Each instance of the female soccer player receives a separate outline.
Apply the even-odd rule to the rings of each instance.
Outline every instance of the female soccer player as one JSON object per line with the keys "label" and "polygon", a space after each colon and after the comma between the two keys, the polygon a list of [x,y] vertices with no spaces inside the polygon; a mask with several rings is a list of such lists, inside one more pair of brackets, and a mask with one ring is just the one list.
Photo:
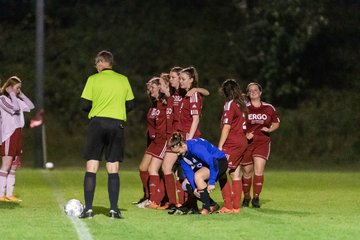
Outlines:
{"label": "female soccer player", "polygon": [[[138,201],[133,203],[136,204],[139,208],[143,208],[146,207],[149,203],[150,198],[149,185],[149,175],[148,170],[152,155],[148,154],[145,152],[141,162],[139,165],[139,172],[140,178],[143,186],[144,196]],[[152,97],[151,96],[151,89],[152,85],[151,82],[151,78],[146,84],[147,93],[149,96],[151,100],[151,105],[148,110],[147,115],[147,129],[146,133],[147,139],[147,148],[155,138],[155,114],[153,114],[156,109],[156,99]]]}
{"label": "female soccer player", "polygon": [[259,196],[262,190],[264,178],[264,171],[266,163],[269,158],[271,141],[270,137],[270,133],[273,132],[279,128],[280,121],[276,109],[271,104],[261,101],[262,88],[260,84],[252,82],[247,85],[247,94],[250,100],[247,104],[248,112],[246,123],[247,127],[247,137],[249,140],[249,145],[245,153],[243,164],[243,188],[244,194],[243,207],[248,207],[251,199],[250,194],[251,183],[253,182],[253,193],[252,206],[255,208],[260,208]]}
{"label": "female soccer player", "polygon": [[204,139],[198,138],[185,140],[183,133],[175,132],[172,136],[169,142],[172,151],[178,154],[181,166],[185,176],[190,185],[194,195],[200,197],[202,204],[202,208],[199,214],[208,214],[212,212],[210,204],[211,204],[211,199],[209,193],[215,190],[215,183],[220,179],[224,179],[226,180],[227,160],[223,151],[221,151],[216,147]]}
{"label": "female soccer player", "polygon": [[161,200],[164,198],[165,194],[164,184],[159,174],[159,170],[160,170],[167,146],[166,129],[166,100],[163,93],[160,92],[160,78],[156,77],[151,80],[151,86],[150,91],[151,97],[155,99],[156,103],[156,108],[153,112],[155,123],[155,138],[147,148],[146,153],[152,156],[149,167],[148,166],[149,178],[150,204],[146,207],[156,209],[160,207]]}
{"label": "female soccer player", "polygon": [[246,127],[246,118],[247,110],[245,100],[239,85],[234,79],[229,79],[224,81],[221,87],[220,91],[225,97],[226,101],[225,103],[221,121],[221,135],[218,146],[219,149],[224,151],[228,160],[229,173],[232,179],[232,187],[230,181],[227,181],[222,188],[222,194],[224,201],[224,206],[220,209],[219,213],[229,213],[233,212],[238,213],[240,211],[242,188],[240,169],[240,163],[242,160],[248,144],[245,133]]}
{"label": "female soccer player", "polygon": [[141,177],[144,189],[148,188],[149,193],[148,200],[138,204],[138,207],[143,208],[143,207],[156,208],[160,207],[160,203],[165,194],[163,182],[160,178],[159,172],[167,145],[166,144],[166,104],[165,100],[160,92],[160,82],[158,77],[154,77],[149,81],[147,85],[150,97],[152,99],[153,105],[150,109],[147,116],[148,122],[148,135],[150,140],[142,161],[139,166],[140,172],[140,177]]}
{"label": "female soccer player", "polygon": [[[1,138],[2,146],[1,144],[2,163],[0,171],[0,201],[8,201],[17,202],[22,201],[13,195],[15,180],[16,168],[21,165],[19,161],[22,151],[22,129],[24,126],[24,112],[30,112],[30,110],[34,108],[34,104],[32,102],[21,90],[22,82],[18,76],[11,76],[4,84],[1,89],[0,97],[1,127]],[[17,162],[13,160],[17,158]],[[6,196],[4,195],[6,190]]]}
{"label": "female soccer player", "polygon": [[[180,125],[184,123],[180,121],[180,108],[182,104],[183,99],[187,98],[186,102],[189,102],[189,98],[196,99],[198,103],[202,95],[206,96],[210,94],[206,89],[196,88],[198,80],[197,75],[195,68],[189,68],[183,69],[179,67],[175,67],[170,70],[170,93],[173,100],[169,101],[168,99],[168,105],[167,114],[172,116],[167,118],[170,122],[172,119],[172,131],[180,131]],[[170,148],[166,152],[162,166],[164,176],[166,192],[169,199],[169,206],[175,206],[177,203],[176,197],[175,186],[177,186],[177,190],[180,196],[179,199],[179,203],[183,204],[183,190],[180,182],[178,177],[176,185],[174,176],[173,171],[174,166],[177,160],[177,154],[173,153]],[[187,75],[190,71],[193,77],[190,79],[188,79],[188,85],[187,89],[184,87],[180,87],[180,74]],[[197,97],[189,97],[193,95]],[[201,106],[201,103],[197,105]]]}

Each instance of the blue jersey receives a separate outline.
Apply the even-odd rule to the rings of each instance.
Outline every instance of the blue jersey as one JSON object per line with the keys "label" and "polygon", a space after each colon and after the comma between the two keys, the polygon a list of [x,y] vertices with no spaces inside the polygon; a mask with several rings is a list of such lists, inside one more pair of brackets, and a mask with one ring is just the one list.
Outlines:
{"label": "blue jersey", "polygon": [[201,138],[196,138],[194,139],[186,140],[187,147],[187,151],[184,156],[180,156],[180,163],[185,176],[190,183],[193,189],[197,189],[194,180],[194,172],[203,167],[210,169],[209,185],[215,185],[216,180],[218,175],[218,160],[226,161],[226,158],[224,152],[220,150],[216,147],[207,141]]}

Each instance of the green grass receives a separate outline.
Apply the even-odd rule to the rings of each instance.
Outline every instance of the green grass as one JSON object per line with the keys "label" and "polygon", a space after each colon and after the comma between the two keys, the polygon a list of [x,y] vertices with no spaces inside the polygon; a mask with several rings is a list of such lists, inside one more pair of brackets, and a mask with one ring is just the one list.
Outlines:
{"label": "green grass", "polygon": [[[241,239],[356,239],[360,234],[359,224],[360,220],[360,173],[352,172],[306,172],[270,171],[266,172],[264,189],[261,196],[262,208],[258,209],[247,208],[242,210],[240,214],[215,214],[207,216],[196,215],[180,216],[171,216],[165,211],[146,209],[139,209],[130,203],[141,196],[140,180],[136,171],[121,171],[121,182],[120,207],[125,218],[121,220],[111,220],[106,215],[108,211],[107,178],[103,169],[98,174],[94,204],[95,218],[88,220],[71,219],[63,213],[62,207],[66,200],[73,198],[83,200],[82,184],[83,178],[83,171],[79,169],[57,169],[51,171],[23,168],[18,171],[17,176],[16,195],[23,199],[21,204],[8,203],[0,203],[0,237],[6,239],[79,239],[74,223],[86,227],[94,239]],[[218,186],[213,196],[221,204],[221,196]],[[86,239],[81,233],[80,238]]]}

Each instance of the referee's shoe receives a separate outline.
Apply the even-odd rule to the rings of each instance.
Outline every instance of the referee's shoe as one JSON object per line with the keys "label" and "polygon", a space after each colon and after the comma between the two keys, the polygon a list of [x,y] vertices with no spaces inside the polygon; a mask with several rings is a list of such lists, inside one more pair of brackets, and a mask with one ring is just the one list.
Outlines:
{"label": "referee's shoe", "polygon": [[110,210],[109,215],[110,218],[113,219],[121,219],[123,218],[121,214],[120,210],[116,211],[114,210]]}
{"label": "referee's shoe", "polygon": [[85,209],[81,214],[79,217],[79,218],[84,219],[92,219],[93,217],[93,213],[92,209]]}

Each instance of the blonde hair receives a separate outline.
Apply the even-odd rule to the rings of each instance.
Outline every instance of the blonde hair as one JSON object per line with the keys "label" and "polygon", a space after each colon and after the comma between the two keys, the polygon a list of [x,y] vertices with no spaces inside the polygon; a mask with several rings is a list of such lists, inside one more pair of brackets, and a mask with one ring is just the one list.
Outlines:
{"label": "blonde hair", "polygon": [[0,94],[3,95],[8,95],[7,91],[6,90],[9,86],[13,86],[17,84],[22,83],[21,79],[19,77],[15,76],[10,76],[12,77],[8,78],[2,86],[0,90]]}

